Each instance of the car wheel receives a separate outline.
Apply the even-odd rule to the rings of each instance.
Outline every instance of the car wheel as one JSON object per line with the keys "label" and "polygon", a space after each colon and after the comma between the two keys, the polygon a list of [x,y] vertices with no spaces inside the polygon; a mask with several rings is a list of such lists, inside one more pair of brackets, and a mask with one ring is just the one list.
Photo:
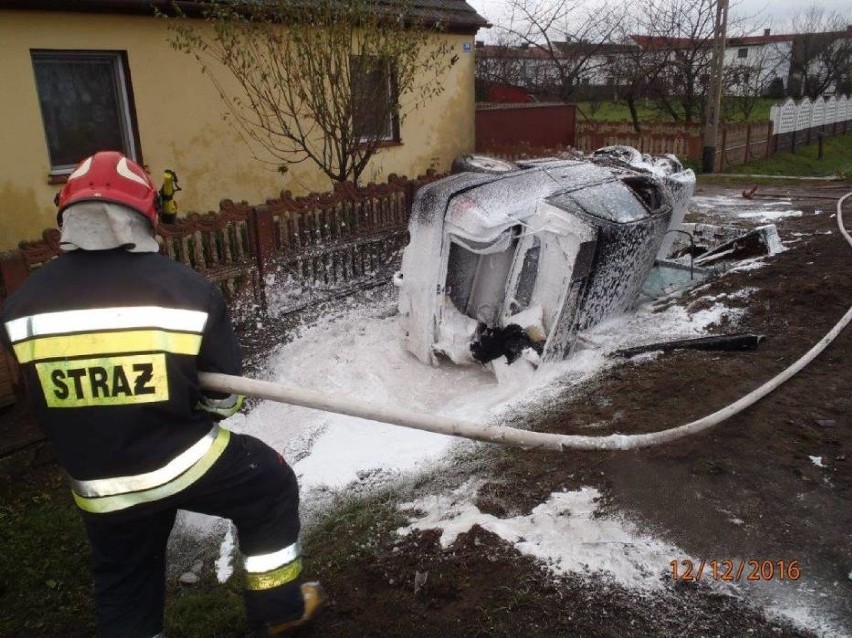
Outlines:
{"label": "car wheel", "polygon": [[481,155],[471,154],[473,155],[460,155],[452,162],[452,173],[468,172],[483,173],[502,173],[517,170],[518,167],[513,163],[502,159]]}

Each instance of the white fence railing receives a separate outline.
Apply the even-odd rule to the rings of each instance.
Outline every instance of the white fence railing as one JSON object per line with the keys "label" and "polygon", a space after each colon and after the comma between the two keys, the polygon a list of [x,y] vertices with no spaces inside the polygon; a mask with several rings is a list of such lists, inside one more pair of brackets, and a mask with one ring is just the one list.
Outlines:
{"label": "white fence railing", "polygon": [[827,127],[852,120],[852,101],[848,96],[844,95],[839,98],[832,96],[828,98],[819,98],[813,101],[806,97],[797,104],[793,99],[788,99],[784,104],[771,107],[770,118],[773,124],[773,134],[777,135],[810,129]]}

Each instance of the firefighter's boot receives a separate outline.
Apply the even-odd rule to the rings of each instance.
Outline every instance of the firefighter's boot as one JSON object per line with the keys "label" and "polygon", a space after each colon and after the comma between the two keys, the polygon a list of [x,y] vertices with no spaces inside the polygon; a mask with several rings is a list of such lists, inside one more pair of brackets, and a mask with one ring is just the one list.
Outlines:
{"label": "firefighter's boot", "polygon": [[293,620],[283,622],[268,626],[265,635],[269,637],[281,638],[290,636],[294,636],[297,630],[311,622],[318,614],[326,602],[327,598],[323,589],[319,582],[314,581],[301,583],[301,591],[304,603],[304,611],[301,617]]}

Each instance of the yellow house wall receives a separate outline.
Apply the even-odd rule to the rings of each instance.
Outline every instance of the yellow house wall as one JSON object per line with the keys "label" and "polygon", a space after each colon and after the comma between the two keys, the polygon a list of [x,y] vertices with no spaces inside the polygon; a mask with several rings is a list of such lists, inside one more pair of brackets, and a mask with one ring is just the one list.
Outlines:
{"label": "yellow house wall", "polygon": [[[150,17],[0,10],[0,77],[4,83],[0,98],[0,230],[0,251],[15,248],[20,240],[39,238],[43,229],[55,226],[54,194],[62,187],[48,184],[49,158],[29,49],[118,50],[127,52],[142,157],[157,184],[165,168],[175,169],[184,189],[177,197],[180,212],[216,210],[222,198],[260,203],[287,188],[296,194],[329,190],[332,182],[307,162],[292,166],[284,177],[253,157],[257,154],[223,121],[224,106],[214,88],[192,57],[174,51],[167,42],[169,35],[167,21]],[[446,35],[458,59],[443,81],[445,91],[424,107],[409,113],[402,123],[400,145],[379,150],[361,179],[384,181],[390,173],[414,176],[432,167],[446,171],[454,156],[474,148],[474,52],[464,52],[464,43],[473,44],[473,36]]]}

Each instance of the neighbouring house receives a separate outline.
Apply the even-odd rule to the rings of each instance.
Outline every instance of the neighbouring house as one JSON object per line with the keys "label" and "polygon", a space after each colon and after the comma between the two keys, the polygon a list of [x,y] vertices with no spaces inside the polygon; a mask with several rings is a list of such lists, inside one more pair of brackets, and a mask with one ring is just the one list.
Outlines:
{"label": "neighbouring house", "polygon": [[[815,33],[772,34],[770,29],[765,29],[763,35],[729,36],[725,41],[724,64],[726,74],[725,93],[731,95],[765,95],[776,97],[810,95],[814,97],[848,91],[850,68],[852,61],[852,24],[846,30]],[[697,43],[687,38],[635,35],[630,37],[638,47],[669,56],[677,55],[678,50],[705,49],[700,62],[709,66],[712,55],[713,38],[709,35],[704,43]]]}
{"label": "neighbouring house", "polygon": [[729,72],[728,93],[735,95],[747,95],[755,91],[780,98],[785,94],[789,84],[791,46],[793,39],[793,35],[773,34],[767,27],[762,35],[727,38],[724,56],[724,66]]}
{"label": "neighbouring house", "polygon": [[480,41],[476,42],[476,68],[477,102],[511,103],[549,102],[558,100],[552,90],[558,79],[558,72],[547,50],[531,46],[512,47],[500,45],[487,45]]}
{"label": "neighbouring house", "polygon": [[[606,43],[581,43],[553,42],[553,47],[488,45],[478,41],[476,62],[477,66],[478,101],[512,103],[561,101],[564,94],[570,89],[570,98],[582,101],[598,94],[611,92],[614,80],[610,76],[609,65],[615,57],[633,49],[634,45]],[[568,86],[564,85],[567,79],[562,76],[570,76]]]}
{"label": "neighbouring house", "polygon": [[[223,119],[225,108],[214,87],[191,56],[175,51],[169,43],[169,21],[155,16],[154,6],[166,9],[173,3],[162,0],[5,0],[0,3],[0,57],[3,61],[4,89],[0,98],[0,138],[4,152],[0,158],[0,251],[14,248],[20,240],[39,238],[43,229],[55,226],[54,196],[77,161],[101,148],[119,149],[146,166],[157,182],[165,169],[177,171],[183,189],[178,198],[180,211],[215,210],[222,198],[260,203],[286,189],[296,194],[328,190],[331,182],[308,162],[292,165],[284,176],[255,159],[256,152]],[[445,31],[432,37],[445,39],[458,59],[443,80],[444,91],[388,132],[388,143],[376,154],[362,179],[383,180],[391,173],[415,176],[430,168],[447,169],[455,156],[474,149],[474,35],[488,22],[463,0],[414,0],[413,7],[424,9],[447,25]],[[198,15],[198,2],[178,1],[188,16]]]}
{"label": "neighbouring house", "polygon": [[[584,43],[552,42],[546,45],[527,44],[519,46],[477,44],[478,101],[507,102],[551,101],[558,98],[560,83],[560,66],[573,74],[571,99],[580,100],[607,97],[618,92],[619,82],[631,79],[617,69],[621,60],[631,69],[630,59],[638,60],[640,50],[667,63],[669,74],[682,73],[674,59],[683,51],[687,51],[693,64],[707,68],[696,71],[696,78],[705,80],[712,58],[712,34],[700,42],[687,38],[633,35],[627,43]],[[845,31],[806,34],[772,34],[769,28],[761,35],[727,37],[724,58],[726,72],[725,89],[727,95],[765,95],[778,98],[788,95],[837,93],[848,91],[852,53],[852,25]],[[668,77],[672,86],[677,86],[676,78]],[[665,70],[660,76],[661,81],[668,79]]]}

